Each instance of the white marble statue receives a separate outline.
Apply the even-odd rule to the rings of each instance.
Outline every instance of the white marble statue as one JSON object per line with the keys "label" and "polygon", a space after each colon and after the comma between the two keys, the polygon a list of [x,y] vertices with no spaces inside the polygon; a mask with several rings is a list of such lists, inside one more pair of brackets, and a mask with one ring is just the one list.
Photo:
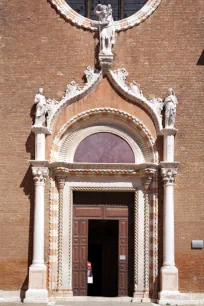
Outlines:
{"label": "white marble statue", "polygon": [[165,112],[165,128],[174,128],[175,121],[176,117],[176,109],[178,102],[178,101],[173,89],[171,88],[169,88],[168,91],[169,95],[165,98],[164,102]]}
{"label": "white marble statue", "polygon": [[36,104],[35,124],[37,126],[43,126],[45,125],[46,117],[46,111],[47,109],[46,104],[46,100],[44,95],[43,94],[43,88],[39,88],[39,90],[37,94],[35,96],[34,100],[34,104]]}
{"label": "white marble statue", "polygon": [[95,13],[99,18],[99,25],[100,45],[100,55],[112,55],[112,48],[115,43],[115,31],[113,18],[112,13],[112,8],[110,4],[106,6],[107,5],[104,5],[98,4],[95,9]]}

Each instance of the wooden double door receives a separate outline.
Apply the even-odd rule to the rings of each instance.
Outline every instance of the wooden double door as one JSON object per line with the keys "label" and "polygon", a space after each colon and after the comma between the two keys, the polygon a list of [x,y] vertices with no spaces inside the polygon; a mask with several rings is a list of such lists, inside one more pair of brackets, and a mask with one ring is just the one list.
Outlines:
{"label": "wooden double door", "polygon": [[[85,295],[94,296],[132,296],[133,291],[134,251],[134,241],[133,236],[134,230],[133,217],[134,213],[133,209],[134,197],[133,193],[107,192],[109,193],[95,192],[74,192],[73,231],[73,294],[79,296]],[[87,261],[91,262],[93,273],[93,284],[87,284]]]}

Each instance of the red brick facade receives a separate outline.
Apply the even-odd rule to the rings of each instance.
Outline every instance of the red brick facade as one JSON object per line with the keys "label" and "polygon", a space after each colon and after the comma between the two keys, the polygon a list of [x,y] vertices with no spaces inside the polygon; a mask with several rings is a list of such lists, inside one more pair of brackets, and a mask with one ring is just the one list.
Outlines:
{"label": "red brick facade", "polygon": [[[0,235],[1,246],[0,259],[0,290],[19,290],[26,281],[29,265],[32,259],[33,212],[34,189],[32,176],[28,161],[34,158],[34,135],[30,133],[33,110],[33,97],[39,87],[44,87],[45,95],[58,99],[62,97],[67,83],[73,80],[82,83],[83,70],[88,66],[96,64],[95,49],[98,43],[97,35],[87,30],[80,29],[66,21],[47,0],[21,1],[2,0],[0,5],[2,34],[0,59],[2,71],[0,117],[1,128],[0,165],[1,170],[0,181],[0,222],[1,226]],[[204,229],[204,211],[203,200],[204,196],[203,179],[204,168],[203,159],[204,144],[203,133],[204,124],[202,107],[204,92],[204,66],[197,63],[203,51],[203,25],[201,21],[204,6],[202,0],[190,1],[163,0],[157,10],[145,21],[139,25],[118,34],[114,50],[115,58],[114,68],[125,67],[129,73],[129,81],[135,79],[141,86],[146,97],[150,99],[153,95],[165,97],[168,87],[173,87],[179,100],[176,124],[178,131],[175,142],[175,160],[181,162],[175,189],[175,238],[176,264],[179,270],[179,291],[184,292],[204,292],[204,250],[191,250],[191,239],[203,239]],[[48,261],[48,204],[49,192],[47,189],[46,200],[45,230],[46,240],[45,261]],[[114,103],[114,92],[104,80],[101,84],[105,90],[112,92],[113,98],[110,103]],[[95,99],[97,107],[107,107],[99,100]],[[74,112],[83,109],[76,104]],[[148,121],[149,126],[153,131],[152,122]],[[132,107],[129,112],[138,112]],[[94,99],[88,97],[92,104]],[[162,235],[161,227],[158,235]]]}

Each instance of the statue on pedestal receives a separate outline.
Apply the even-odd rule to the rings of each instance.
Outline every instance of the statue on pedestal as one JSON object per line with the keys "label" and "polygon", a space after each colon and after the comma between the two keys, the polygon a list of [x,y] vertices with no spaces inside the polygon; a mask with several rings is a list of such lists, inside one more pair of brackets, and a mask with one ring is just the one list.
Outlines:
{"label": "statue on pedestal", "polygon": [[99,25],[100,45],[100,55],[112,55],[112,48],[115,43],[115,34],[114,23],[112,13],[112,8],[110,4],[106,6],[107,5],[104,5],[98,4],[95,9],[95,13],[99,18]]}
{"label": "statue on pedestal", "polygon": [[165,128],[174,128],[175,121],[176,117],[176,109],[178,102],[178,101],[173,89],[171,88],[168,89],[169,96],[166,97],[164,101],[165,113]]}
{"label": "statue on pedestal", "polygon": [[39,90],[37,94],[35,96],[34,100],[34,104],[36,104],[35,124],[35,126],[43,126],[45,125],[46,117],[46,111],[47,111],[45,95],[44,97],[43,92],[43,88],[39,88]]}

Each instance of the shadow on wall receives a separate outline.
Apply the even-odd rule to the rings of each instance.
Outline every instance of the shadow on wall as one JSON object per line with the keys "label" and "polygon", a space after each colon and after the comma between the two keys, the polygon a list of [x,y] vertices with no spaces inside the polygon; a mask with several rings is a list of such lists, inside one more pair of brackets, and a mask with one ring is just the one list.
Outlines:
{"label": "shadow on wall", "polygon": [[204,67],[204,50],[203,50],[201,55],[197,63],[197,65],[201,65],[202,66],[203,65]]}
{"label": "shadow on wall", "polygon": [[[22,303],[25,297],[25,292],[27,291],[28,287],[28,278],[29,266],[30,266],[32,262],[33,244],[33,236],[34,214],[34,185],[31,166],[29,166],[20,185],[20,188],[22,188],[25,195],[29,199],[30,203],[29,227],[28,240],[27,262],[28,266],[27,267],[27,274],[20,290],[20,296]],[[30,160],[34,159],[35,157],[35,137],[34,133],[31,132],[28,137],[25,144],[25,148],[27,153],[30,153]],[[30,117],[32,121],[32,124],[34,124],[35,112],[35,106],[33,105],[32,109],[31,107]]]}
{"label": "shadow on wall", "polygon": [[29,225],[28,242],[27,261],[27,265],[28,263],[27,270],[27,274],[20,290],[20,297],[22,302],[25,297],[25,293],[28,288],[28,276],[29,266],[30,266],[32,262],[33,244],[33,235],[34,215],[34,187],[32,173],[31,167],[29,167],[21,183],[20,187],[23,188],[24,193],[28,198],[30,202],[30,206]]}

